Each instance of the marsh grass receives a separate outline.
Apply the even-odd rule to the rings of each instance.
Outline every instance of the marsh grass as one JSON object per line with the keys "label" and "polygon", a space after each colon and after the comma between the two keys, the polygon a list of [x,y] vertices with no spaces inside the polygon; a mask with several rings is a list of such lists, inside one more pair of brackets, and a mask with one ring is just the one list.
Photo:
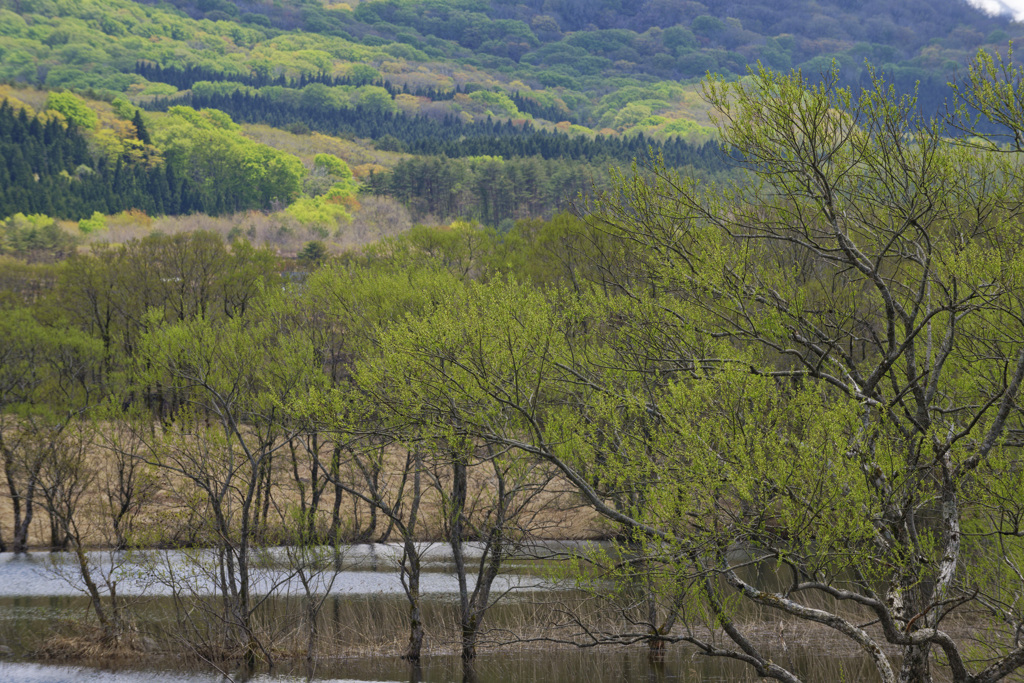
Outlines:
{"label": "marsh grass", "polygon": [[[475,680],[496,683],[519,681],[580,681],[643,680],[726,681],[746,682],[760,680],[743,665],[703,657],[686,645],[670,645],[664,662],[649,663],[645,646],[611,647],[578,647],[566,638],[581,625],[567,626],[566,614],[573,611],[590,631],[621,629],[620,606],[576,591],[559,591],[555,594],[528,593],[497,605],[480,645],[481,653],[473,672]],[[320,614],[321,636],[313,660],[318,676],[362,677],[432,681],[464,680],[460,661],[457,604],[446,597],[431,597],[423,602],[427,636],[422,670],[415,672],[399,658],[406,644],[406,606],[400,595],[330,596]],[[114,647],[99,645],[99,633],[86,622],[62,619],[31,656],[48,661],[110,666],[148,666],[192,670],[232,671],[240,653],[216,647],[214,643],[185,642],[176,626],[178,618],[171,599],[147,599],[132,639]],[[782,644],[777,619],[751,613],[743,625],[771,658],[802,674],[809,681],[872,683],[878,679],[871,662],[823,629],[787,624]],[[277,635],[272,649],[277,673],[305,674],[309,665],[299,600],[279,598],[267,604],[256,620],[261,633]]]}

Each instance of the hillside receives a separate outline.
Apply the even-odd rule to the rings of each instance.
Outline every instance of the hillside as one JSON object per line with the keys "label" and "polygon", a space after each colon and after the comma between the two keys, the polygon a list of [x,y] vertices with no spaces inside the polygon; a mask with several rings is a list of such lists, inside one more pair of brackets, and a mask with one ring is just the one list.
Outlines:
{"label": "hillside", "polygon": [[[353,39],[368,45],[404,44],[430,57],[504,73],[533,86],[568,90],[586,95],[584,124],[624,129],[623,102],[605,96],[635,82],[695,81],[708,71],[741,75],[756,61],[777,69],[799,68],[808,73],[819,74],[836,58],[850,84],[865,82],[865,60],[884,70],[907,90],[919,81],[928,96],[937,100],[950,77],[980,47],[1001,48],[1024,31],[1004,18],[986,15],[964,0],[903,0],[899,2],[832,0],[790,0],[786,2],[680,2],[665,0],[527,0],[521,3],[499,0],[383,0],[333,4],[315,0],[279,3],[223,0],[173,0],[189,16],[292,29]],[[656,101],[650,105],[654,113],[673,114]]]}
{"label": "hillside", "polygon": [[[21,190],[0,195],[0,217],[35,212],[75,220],[132,208],[152,213],[229,214],[248,210],[277,211],[292,204],[291,218],[330,234],[360,210],[356,189],[397,199],[419,220],[449,221],[461,217],[507,228],[517,219],[551,215],[579,192],[605,185],[609,170],[655,151],[669,164],[712,176],[727,172],[728,165],[713,143],[707,108],[699,96],[699,78],[709,70],[740,77],[753,62],[820,75],[836,61],[844,84],[866,84],[871,64],[904,91],[919,86],[921,108],[934,111],[946,98],[948,81],[978,48],[1001,49],[1024,32],[1023,25],[985,14],[961,0],[883,2],[816,1],[720,3],[600,0],[381,0],[332,3],[321,0],[179,0],[150,4],[120,0],[0,0],[0,80],[14,86],[14,99],[35,100],[38,111],[59,111],[42,94],[24,95],[25,87],[79,92],[96,115],[75,123],[85,144],[45,169],[31,167],[25,150],[5,152],[6,178],[21,178]],[[65,174],[80,182],[84,168],[115,190],[71,191],[81,198],[53,201],[58,185],[32,186],[26,178]],[[346,165],[344,200],[314,158],[326,149]],[[214,138],[240,162],[220,166],[203,157]],[[280,172],[253,176],[256,163],[278,163]],[[228,114],[219,118],[193,113],[207,108]],[[139,124],[154,129],[153,139],[142,139]]]}
{"label": "hillside", "polygon": [[[850,83],[866,79],[866,60],[908,87],[918,80],[932,98],[978,48],[1001,49],[1024,33],[1021,25],[987,15],[962,0],[883,2],[818,1],[701,3],[648,0],[626,3],[617,0],[532,0],[517,3],[492,0],[385,0],[332,4],[317,0],[274,1],[184,0],[147,5],[127,1],[62,3],[51,0],[1,0],[0,13],[1,79],[40,86],[84,88],[126,93],[138,98],[171,94],[213,74],[212,80],[269,83],[324,74],[343,79],[358,90],[348,99],[393,111],[475,120],[481,117],[537,118],[554,123],[567,119],[595,130],[688,134],[693,128],[663,125],[668,121],[707,121],[692,84],[708,71],[742,75],[756,60],[776,69],[800,68],[806,73],[820,73],[836,58]],[[154,70],[138,73],[137,61],[174,69],[199,68],[192,80]],[[388,97],[366,88],[387,81]]]}

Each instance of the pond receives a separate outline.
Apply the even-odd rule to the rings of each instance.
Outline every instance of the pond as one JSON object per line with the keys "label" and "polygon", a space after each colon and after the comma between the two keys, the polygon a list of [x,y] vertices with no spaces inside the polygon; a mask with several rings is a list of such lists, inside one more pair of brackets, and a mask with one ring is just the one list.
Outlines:
{"label": "pond", "polygon": [[[580,596],[578,591],[551,578],[550,564],[558,561],[565,544],[540,546],[533,556],[512,562],[496,588],[506,594],[486,617],[493,632],[482,640],[482,653],[470,670],[465,670],[442,631],[455,629],[457,609],[450,554],[444,545],[424,546],[423,610],[427,631],[427,655],[418,669],[393,655],[407,636],[405,621],[407,609],[396,562],[400,550],[388,545],[346,547],[340,557],[340,571],[325,571],[319,586],[326,597],[319,618],[321,640],[353,644],[334,656],[318,657],[311,672],[302,661],[295,670],[281,666],[248,680],[272,683],[301,680],[496,683],[585,681],[592,683],[635,681],[759,681],[745,664],[702,657],[691,647],[670,646],[663,661],[651,663],[644,646],[581,649],[554,644],[513,645],[497,649],[491,647],[525,622]],[[160,653],[96,667],[57,666],[28,661],[47,638],[91,619],[89,602],[74,585],[73,556],[38,552],[27,556],[0,555],[0,643],[11,649],[10,661],[0,662],[0,680],[39,683],[202,683],[226,680],[194,657]],[[95,553],[89,559],[98,567],[117,576],[119,594],[129,603],[138,632],[165,638],[182,626],[180,596],[173,596],[168,576],[187,576],[192,610],[202,610],[204,603],[216,603],[213,578],[201,565],[212,557],[209,552],[148,551],[125,554]],[[262,554],[258,586],[276,586],[274,595],[260,607],[261,624],[286,632],[302,613],[301,590],[283,569],[288,560],[286,549],[273,549]],[[771,656],[812,681],[877,681],[871,663],[859,656],[834,656],[818,648],[782,647]]]}
{"label": "pond", "polygon": [[[433,657],[416,671],[398,659],[360,659],[318,667],[312,678],[297,671],[255,675],[248,683],[297,683],[310,680],[326,683],[520,683],[613,683],[639,682],[648,683],[743,683],[763,680],[742,664],[697,658],[690,652],[671,653],[663,663],[653,665],[642,651],[624,649],[598,652],[559,651],[480,656],[471,676],[467,676],[456,657]],[[9,662],[0,662],[0,680],[30,683],[223,683],[223,675],[169,670],[119,669]],[[822,662],[809,657],[803,662],[796,660],[789,663],[809,681],[877,681],[869,663],[856,661]]]}
{"label": "pond", "polygon": [[[147,596],[170,595],[183,584],[191,593],[211,595],[216,592],[216,555],[209,550],[163,551],[95,552],[87,553],[91,564],[103,575],[110,574],[117,580],[117,592],[123,596]],[[398,568],[402,550],[394,544],[366,544],[342,548],[336,571],[321,571],[316,578],[317,591],[335,594],[403,594]],[[83,594],[75,556],[67,553],[38,552],[25,555],[0,552],[0,597],[74,595]],[[304,592],[298,580],[288,568],[291,559],[286,548],[261,549],[256,555],[257,571],[253,592],[259,594],[271,592],[279,596],[296,595]],[[423,558],[421,592],[425,594],[452,594],[459,586],[454,575],[450,549],[440,544],[420,544]],[[494,590],[505,591],[548,589],[554,586],[538,574],[544,559],[506,562],[507,572],[498,577]],[[549,558],[556,549],[565,550],[566,545],[537,545],[537,552]],[[466,559],[476,559],[479,551],[474,544],[467,544]]]}

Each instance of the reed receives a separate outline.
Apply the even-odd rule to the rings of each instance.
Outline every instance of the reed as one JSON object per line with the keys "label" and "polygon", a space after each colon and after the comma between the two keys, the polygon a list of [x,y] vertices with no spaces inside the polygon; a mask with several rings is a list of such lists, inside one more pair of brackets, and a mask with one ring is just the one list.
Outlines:
{"label": "reed", "polygon": [[[521,595],[498,605],[489,617],[490,627],[484,632],[474,673],[477,681],[560,680],[607,681],[613,672],[636,675],[645,670],[655,681],[678,675],[687,681],[755,681],[760,679],[744,666],[703,658],[687,645],[670,645],[662,662],[649,663],[645,646],[601,647],[590,639],[594,634],[623,634],[623,601],[567,590]],[[278,599],[268,602],[255,621],[260,637],[274,639],[270,648],[277,672],[305,672],[312,665],[321,677],[333,671],[348,679],[357,671],[372,677],[409,677],[409,667],[399,659],[406,645],[406,606],[400,595],[330,596],[319,616],[320,635],[314,653],[309,653],[299,598]],[[64,620],[30,656],[44,660],[109,666],[146,665],[201,670],[233,671],[243,652],[219,645],[211,639],[185,640],[171,598],[144,600],[135,605],[138,631],[115,647],[100,644],[100,632],[87,621]],[[858,651],[852,651],[826,630],[788,622],[781,630],[778,619],[751,613],[744,624],[757,642],[775,660],[804,675],[807,681],[868,682],[878,680],[872,665]],[[430,680],[460,679],[458,608],[452,599],[433,596],[423,602],[427,636],[423,667],[430,671]]]}

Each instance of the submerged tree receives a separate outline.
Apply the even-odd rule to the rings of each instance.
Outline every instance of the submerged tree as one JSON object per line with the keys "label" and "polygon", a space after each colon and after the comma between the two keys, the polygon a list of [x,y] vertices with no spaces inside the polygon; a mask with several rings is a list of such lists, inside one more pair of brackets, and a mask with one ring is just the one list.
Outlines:
{"label": "submerged tree", "polygon": [[[706,188],[659,170],[652,185],[634,180],[599,208],[608,230],[632,244],[643,260],[631,279],[613,278],[623,294],[670,316],[651,350],[670,379],[650,410],[664,423],[676,461],[690,470],[671,488],[688,494],[672,506],[685,524],[666,527],[663,516],[631,515],[626,524],[676,548],[737,649],[734,653],[768,676],[795,681],[731,624],[714,575],[744,599],[835,630],[864,648],[884,681],[928,681],[939,659],[955,681],[996,681],[1024,664],[1024,652],[1014,640],[1022,621],[1006,595],[1019,591],[1017,534],[1005,521],[1020,505],[999,492],[1018,470],[1019,389],[1024,375],[1024,326],[1020,317],[1024,266],[1017,249],[1020,185],[1008,160],[950,143],[941,125],[917,118],[912,100],[898,97],[881,81],[857,97],[828,83],[812,88],[799,77],[761,71],[741,86],[709,81],[704,92],[717,110],[723,142],[754,174],[755,181],[728,189]],[[982,619],[984,612],[1009,627],[972,675],[965,642],[953,636],[956,621]],[[781,590],[746,580],[730,549],[777,562],[789,585]],[[839,601],[835,611],[810,606],[815,593]],[[882,644],[898,647],[903,661],[897,668],[883,652]],[[711,358],[696,343],[727,342]],[[857,624],[865,612],[879,625],[873,631]]]}
{"label": "submerged tree", "polygon": [[[1021,185],[1013,159],[952,143],[941,124],[918,118],[912,99],[898,97],[880,80],[857,97],[830,81],[814,87],[800,77],[761,70],[739,84],[710,79],[704,93],[717,110],[723,143],[752,173],[741,185],[709,187],[654,165],[649,175],[628,178],[593,207],[590,222],[600,262],[592,288],[546,293],[504,282],[512,307],[475,309],[473,318],[438,308],[421,324],[404,321],[384,339],[385,356],[417,358],[405,373],[397,360],[388,368],[395,383],[420,388],[458,434],[543,459],[559,468],[596,510],[618,524],[675,617],[652,617],[647,637],[693,644],[704,654],[746,661],[762,676],[796,682],[800,675],[771,659],[763,641],[737,617],[744,601],[829,630],[862,648],[883,681],[929,682],[937,666],[956,682],[998,681],[1024,665],[1021,568],[1021,386],[1024,370],[1024,261],[1019,253]],[[980,628],[990,634],[982,646],[962,633]],[[636,576],[635,565],[620,570],[624,580]]]}
{"label": "submerged tree", "polygon": [[268,517],[273,506],[274,460],[301,429],[288,419],[283,405],[293,394],[308,392],[322,379],[310,344],[303,337],[286,335],[269,310],[265,316],[251,313],[218,323],[202,318],[159,327],[144,336],[139,356],[138,381],[143,385],[161,382],[183,395],[186,405],[173,416],[173,422],[151,450],[152,464],[167,473],[170,484],[179,490],[184,505],[201,526],[196,540],[210,548],[195,555],[195,567],[202,569],[214,557],[207,579],[217,586],[223,602],[224,647],[238,649],[250,667],[261,657],[272,664],[272,656],[253,619],[258,607],[276,587],[258,589],[260,550],[269,542]]}

